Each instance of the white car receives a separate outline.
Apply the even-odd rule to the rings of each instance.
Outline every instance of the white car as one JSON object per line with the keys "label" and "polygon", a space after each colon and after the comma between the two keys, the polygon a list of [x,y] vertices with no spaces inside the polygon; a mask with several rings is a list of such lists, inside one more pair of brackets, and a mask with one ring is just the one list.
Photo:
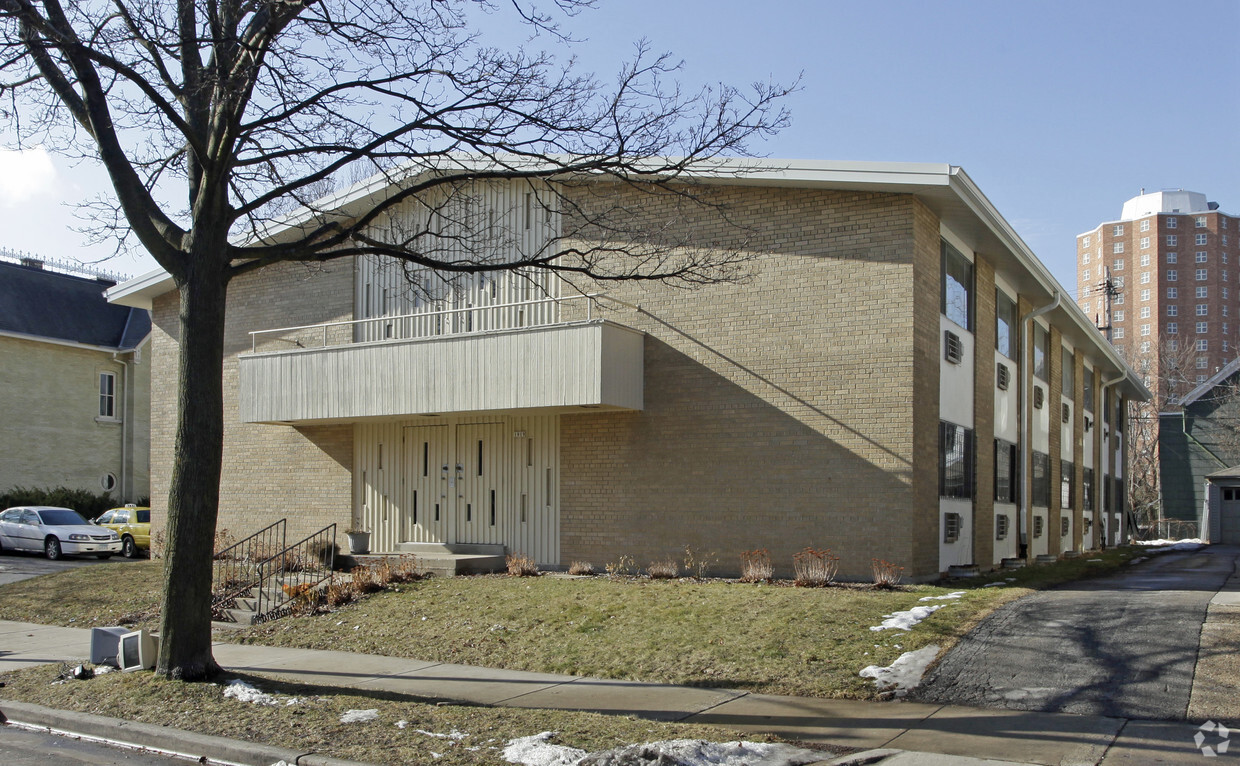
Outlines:
{"label": "white car", "polygon": [[122,542],[114,531],[90,524],[76,511],[65,508],[39,506],[12,507],[0,513],[0,548],[7,550],[41,551],[48,559],[55,560],[66,554],[90,554],[104,560],[122,551]]}

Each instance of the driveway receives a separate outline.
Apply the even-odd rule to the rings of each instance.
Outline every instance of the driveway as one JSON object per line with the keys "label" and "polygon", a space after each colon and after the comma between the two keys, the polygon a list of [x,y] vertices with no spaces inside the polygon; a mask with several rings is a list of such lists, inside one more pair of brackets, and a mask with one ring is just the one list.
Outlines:
{"label": "driveway", "polygon": [[119,556],[103,561],[93,557],[66,557],[56,561],[50,561],[38,554],[10,551],[2,551],[0,555],[0,585],[77,567],[94,565],[102,563],[138,561],[146,560],[142,558],[129,560]]}
{"label": "driveway", "polygon": [[1203,625],[1210,602],[1235,569],[1240,549],[1233,546],[1217,546],[1190,553],[1160,553],[1115,575],[1040,592],[1006,605],[988,617],[944,657],[915,695],[922,700],[984,707],[1150,719],[1184,719],[1188,712]]}

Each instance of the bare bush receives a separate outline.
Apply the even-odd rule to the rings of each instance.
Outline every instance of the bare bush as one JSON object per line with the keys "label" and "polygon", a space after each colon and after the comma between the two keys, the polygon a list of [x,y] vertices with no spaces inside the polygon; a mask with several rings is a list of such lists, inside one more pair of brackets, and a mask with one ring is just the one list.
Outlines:
{"label": "bare bush", "polygon": [[334,608],[342,606],[356,601],[360,596],[356,581],[343,582],[333,583],[326,588],[325,599],[328,606]]}
{"label": "bare bush", "polygon": [[539,576],[539,570],[535,560],[527,555],[519,554],[509,554],[506,558],[507,569],[510,576],[519,577]]}
{"label": "bare bush", "polygon": [[618,560],[612,562],[608,562],[605,566],[608,576],[615,577],[625,576],[633,571],[634,563],[633,558],[627,555],[621,555]]}
{"label": "bare bush", "polygon": [[763,548],[750,551],[742,551],[741,556],[741,574],[740,581],[747,583],[768,582],[772,580],[774,575],[773,565],[767,549]]}
{"label": "bare bush", "polygon": [[595,572],[593,565],[589,562],[583,561],[572,561],[568,569],[569,575],[588,576],[593,576]]}
{"label": "bare bush", "polygon": [[352,578],[359,595],[375,592],[383,589],[384,585],[379,583],[376,573],[373,568],[365,566],[357,566],[351,572]]}
{"label": "bare bush", "polygon": [[893,588],[901,581],[904,568],[893,563],[880,559],[874,558],[872,561],[873,581],[875,586],[879,588]]}
{"label": "bare bush", "polygon": [[835,555],[828,549],[815,549],[811,547],[807,547],[800,552],[794,555],[795,584],[804,587],[823,587],[832,583],[835,579],[838,569],[839,557]]}
{"label": "bare bush", "polygon": [[711,567],[718,563],[718,555],[712,551],[703,553],[695,552],[691,546],[686,545],[684,549],[684,567],[686,572],[697,579],[704,579]]}
{"label": "bare bush", "polygon": [[668,560],[651,562],[647,568],[647,574],[652,579],[675,579],[679,574],[679,566],[676,561]]}

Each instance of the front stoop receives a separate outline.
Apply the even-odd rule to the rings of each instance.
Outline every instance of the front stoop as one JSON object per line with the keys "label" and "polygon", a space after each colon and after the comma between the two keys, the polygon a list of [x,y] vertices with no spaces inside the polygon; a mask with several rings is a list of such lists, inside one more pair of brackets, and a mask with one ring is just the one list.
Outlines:
{"label": "front stoop", "polygon": [[400,543],[392,553],[386,554],[371,553],[342,556],[338,556],[339,565],[347,569],[364,564],[371,564],[392,556],[412,555],[417,558],[419,570],[426,574],[441,577],[451,577],[459,575],[501,572],[507,569],[505,546],[501,545],[480,544]]}

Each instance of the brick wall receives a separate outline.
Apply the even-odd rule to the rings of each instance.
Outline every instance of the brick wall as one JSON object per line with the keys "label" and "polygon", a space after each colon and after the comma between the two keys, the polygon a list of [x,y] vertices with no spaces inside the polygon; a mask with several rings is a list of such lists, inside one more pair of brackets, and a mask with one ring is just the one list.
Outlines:
{"label": "brick wall", "polygon": [[[628,554],[641,566],[656,558],[681,555],[685,545],[717,557],[716,572],[736,572],[741,551],[766,547],[781,574],[790,573],[793,553],[807,545],[836,551],[843,575],[868,579],[873,556],[890,560],[921,576],[937,573],[938,221],[913,197],[803,190],[727,188],[711,192],[749,231],[729,229],[707,214],[680,222],[699,240],[739,244],[763,255],[750,282],[685,291],[631,284],[607,285],[610,295],[642,306],[640,312],[623,309],[610,318],[645,331],[645,410],[639,413],[570,415],[561,418],[561,558],[602,564]],[[912,401],[927,402],[914,423]],[[655,224],[660,211],[647,210]]]}
{"label": "brick wall", "polygon": [[[218,528],[240,538],[281,517],[288,517],[290,543],[330,523],[349,524],[352,503],[353,425],[299,426],[241,424],[238,412],[238,355],[251,350],[249,331],[353,318],[353,270],[351,258],[319,265],[280,264],[243,276],[230,285],[225,339],[224,382],[224,447]],[[162,528],[165,520],[176,423],[177,345],[179,335],[176,291],[159,297],[153,306],[152,399],[151,417],[153,529]]]}
{"label": "brick wall", "polygon": [[994,492],[994,435],[996,368],[996,289],[993,266],[984,256],[978,255],[975,259],[976,304],[974,414],[976,453],[973,547],[973,562],[984,571],[992,568],[995,536]]}

